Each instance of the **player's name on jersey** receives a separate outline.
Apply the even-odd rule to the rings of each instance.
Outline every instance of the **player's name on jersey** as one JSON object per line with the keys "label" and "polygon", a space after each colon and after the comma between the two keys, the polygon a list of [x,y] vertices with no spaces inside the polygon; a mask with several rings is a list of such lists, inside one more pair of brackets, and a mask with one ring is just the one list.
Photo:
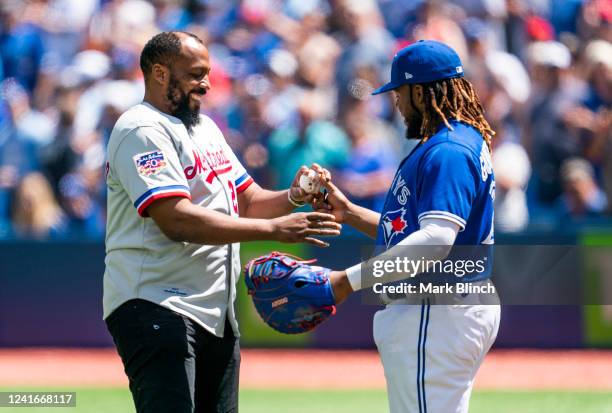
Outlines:
{"label": "player's name on jersey", "polygon": [[456,283],[446,283],[442,284],[428,283],[403,283],[390,285],[386,285],[381,283],[377,283],[373,285],[373,291],[377,294],[403,294],[407,295],[412,294],[495,294],[496,290],[493,284],[487,283],[486,284],[462,282]]}

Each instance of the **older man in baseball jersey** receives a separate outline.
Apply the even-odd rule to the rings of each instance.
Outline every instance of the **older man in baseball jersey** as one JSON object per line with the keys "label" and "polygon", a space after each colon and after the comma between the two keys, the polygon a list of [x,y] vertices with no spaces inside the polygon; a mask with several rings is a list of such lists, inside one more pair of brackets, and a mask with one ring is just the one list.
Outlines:
{"label": "older man in baseball jersey", "polygon": [[321,246],[327,245],[316,236],[339,234],[340,227],[332,215],[317,212],[288,214],[293,208],[311,200],[297,184],[303,170],[298,171],[290,190],[276,192],[264,190],[254,182],[227,144],[220,130],[211,119],[199,113],[200,101],[210,88],[209,75],[211,68],[207,49],[195,35],[179,32],[164,32],[153,37],[144,48],[140,59],[146,86],[144,101],[120,116],[109,140],[107,157],[108,217],[106,244],[106,269],[104,277],[104,318],[123,362],[137,412],[237,412],[239,362],[238,328],[233,305],[236,294],[235,284],[240,272],[239,241],[274,240],[289,242],[307,242]]}

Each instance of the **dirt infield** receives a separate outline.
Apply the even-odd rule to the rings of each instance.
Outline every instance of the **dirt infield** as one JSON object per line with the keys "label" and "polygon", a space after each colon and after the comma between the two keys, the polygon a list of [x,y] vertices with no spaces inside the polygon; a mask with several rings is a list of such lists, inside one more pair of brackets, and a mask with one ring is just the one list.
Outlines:
{"label": "dirt infield", "polygon": [[[241,386],[245,388],[269,387],[272,382],[278,388],[307,389],[326,388],[337,389],[384,388],[384,376],[377,353],[368,351],[254,350],[242,350]],[[498,350],[490,353],[477,376],[476,387],[482,389],[530,389],[612,390],[612,351],[548,351]],[[0,387],[26,386],[91,387],[110,387],[128,385],[120,361],[114,349],[72,349],[68,350],[46,349],[0,349]]]}

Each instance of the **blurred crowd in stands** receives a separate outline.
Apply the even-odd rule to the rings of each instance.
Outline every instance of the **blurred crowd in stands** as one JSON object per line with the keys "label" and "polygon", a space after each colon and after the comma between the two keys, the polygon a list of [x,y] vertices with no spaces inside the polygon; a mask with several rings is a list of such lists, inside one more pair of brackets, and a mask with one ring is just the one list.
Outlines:
{"label": "blurred crowd in stands", "polygon": [[391,59],[396,51],[418,39],[437,39],[454,47],[463,60],[467,77],[474,83],[496,135],[493,156],[496,178],[496,231],[517,232],[531,227],[553,229],[571,222],[610,215],[612,200],[612,135],[610,131],[612,92],[612,0],[209,0],[2,0],[0,7],[0,237],[102,239],[105,231],[105,144],[120,113],[142,100],[144,90],[138,57],[145,42],[158,31],[181,30],[197,33],[210,48],[212,89],[203,100],[202,111],[214,119],[253,177],[264,187],[286,188],[300,165],[316,162],[332,170],[338,185],[357,203],[379,210],[398,164],[416,142],[405,139],[404,125],[389,94],[369,96],[372,89],[388,80]]}

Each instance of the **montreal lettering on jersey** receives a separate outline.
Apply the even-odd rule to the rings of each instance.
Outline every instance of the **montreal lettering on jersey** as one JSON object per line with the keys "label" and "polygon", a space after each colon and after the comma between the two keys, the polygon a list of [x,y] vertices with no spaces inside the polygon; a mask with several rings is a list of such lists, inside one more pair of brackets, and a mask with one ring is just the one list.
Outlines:
{"label": "montreal lettering on jersey", "polygon": [[194,164],[185,168],[184,171],[186,178],[190,180],[204,172],[207,172],[206,182],[211,183],[213,180],[215,175],[223,174],[231,171],[232,167],[231,163],[221,147],[217,151],[211,152],[207,150],[204,154],[196,150],[193,150]]}

